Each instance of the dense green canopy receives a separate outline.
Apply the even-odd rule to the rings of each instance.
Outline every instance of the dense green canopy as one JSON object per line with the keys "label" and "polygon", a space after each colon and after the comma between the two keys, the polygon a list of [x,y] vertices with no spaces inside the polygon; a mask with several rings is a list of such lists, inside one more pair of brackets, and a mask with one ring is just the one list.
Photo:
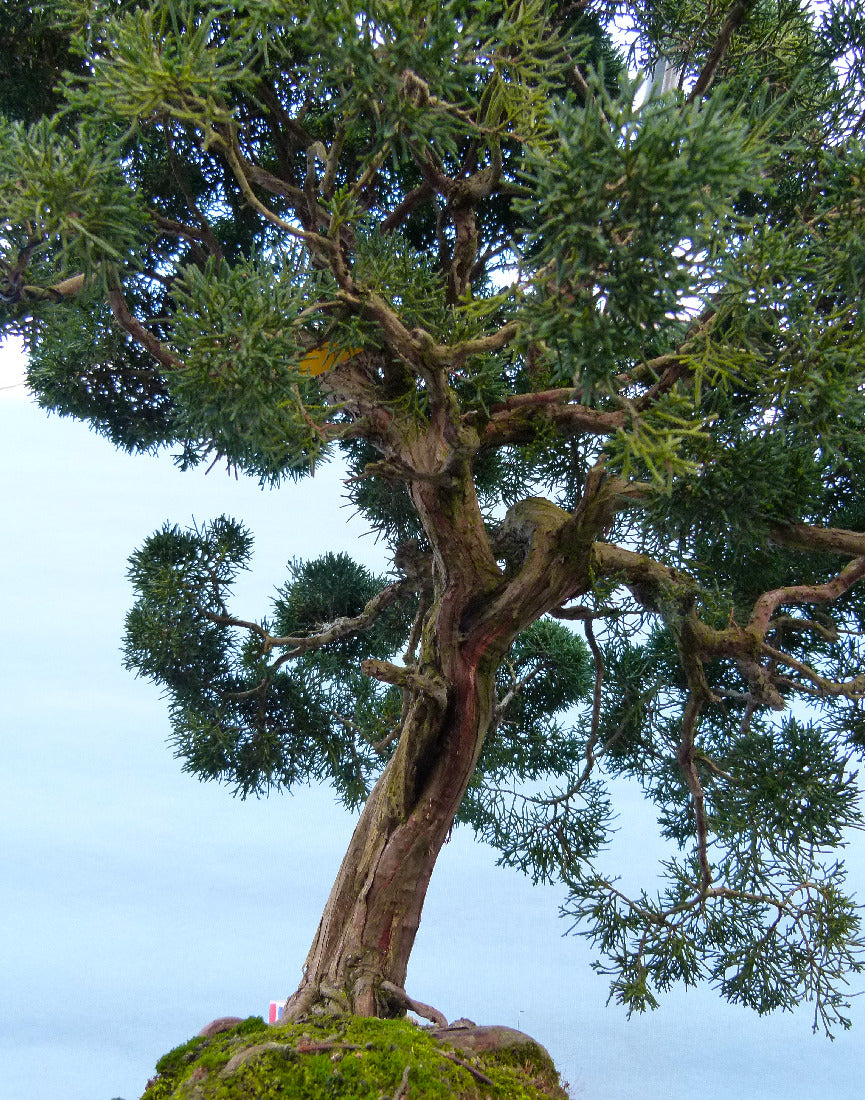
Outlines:
{"label": "dense green canopy", "polygon": [[[309,0],[13,3],[0,32],[0,323],[27,341],[30,385],[44,407],[81,418],[128,451],[173,447],[181,465],[221,461],[268,484],[307,475],[336,455],[348,465],[347,497],[387,544],[393,567],[378,578],[340,552],[292,565],[265,618],[231,608],[231,583],[250,558],[251,535],[228,517],[187,532],[167,525],[133,555],[130,574],[139,597],[127,621],[126,661],[165,688],[183,766],[249,794],[312,779],[329,781],[346,805],[361,806],[387,763],[402,783],[394,815],[407,822],[476,714],[456,815],[515,867],[568,888],[565,915],[597,945],[616,1000],[641,1011],[675,981],[710,980],[726,998],[766,1011],[813,999],[820,1026],[847,1025],[847,979],[863,967],[863,939],[836,852],[861,821],[854,767],[865,746],[863,643],[865,624],[865,217],[865,17],[851,0],[811,7],[802,0],[608,0]],[[659,892],[625,898],[603,864],[613,810],[604,781],[632,776],[657,805],[661,832],[678,846]],[[665,65],[677,88],[646,84]]]}

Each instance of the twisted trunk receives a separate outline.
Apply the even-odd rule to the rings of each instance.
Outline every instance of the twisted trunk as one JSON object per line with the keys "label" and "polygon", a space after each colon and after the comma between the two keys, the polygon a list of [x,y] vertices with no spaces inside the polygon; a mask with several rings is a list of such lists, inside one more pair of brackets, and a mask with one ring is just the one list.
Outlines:
{"label": "twisted trunk", "polygon": [[397,748],[366,803],[335,882],[305,964],[302,984],[289,1000],[285,1012],[292,1018],[316,1008],[366,1015],[399,1015],[405,1011],[404,980],[431,874],[474,771],[495,712],[495,672],[515,636],[546,611],[588,588],[592,541],[612,515],[611,496],[604,490],[601,466],[589,479],[582,505],[571,515],[546,501],[530,498],[511,509],[502,528],[515,559],[504,572],[499,566],[477,500],[467,455],[478,440],[459,439],[444,399],[434,411],[429,433],[409,439],[402,435],[399,462],[416,472],[408,487],[432,549],[432,601],[422,629],[417,662],[407,669],[368,660],[365,671],[404,690],[404,709]]}
{"label": "twisted trunk", "polygon": [[302,983],[287,1005],[287,1015],[297,1016],[320,1004],[326,1009],[380,1016],[403,1014],[406,1001],[387,986],[402,990],[431,874],[477,763],[495,708],[495,675],[504,647],[500,644],[480,644],[461,633],[466,611],[498,587],[502,581],[484,527],[468,470],[465,477],[413,486],[412,494],[433,547],[433,601],[422,628],[417,663],[407,670],[368,661],[364,671],[403,686],[404,710],[397,748],[366,803],[333,887],[305,965]]}
{"label": "twisted trunk", "polygon": [[[460,682],[451,686],[445,707],[419,689],[412,700],[397,750],[367,800],[339,871],[304,968],[303,981],[286,1008],[289,1015],[298,1016],[319,1003],[330,1010],[373,1016],[402,1015],[405,1003],[381,985],[385,982],[402,989],[430,878],[476,764],[494,705],[494,663],[483,670],[461,661]],[[438,746],[427,754],[414,751],[423,744]]]}

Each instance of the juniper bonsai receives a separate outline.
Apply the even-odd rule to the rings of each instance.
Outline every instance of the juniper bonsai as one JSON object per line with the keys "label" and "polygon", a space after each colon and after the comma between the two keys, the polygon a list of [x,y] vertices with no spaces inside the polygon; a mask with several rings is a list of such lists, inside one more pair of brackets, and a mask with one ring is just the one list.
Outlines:
{"label": "juniper bonsai", "polygon": [[[641,1012],[674,982],[709,981],[725,997],[763,1012],[813,1000],[816,1027],[849,1026],[847,982],[864,967],[859,919],[837,853],[861,821],[854,766],[865,745],[863,641],[865,622],[865,370],[862,95],[865,18],[851,0],[832,0],[815,15],[802,0],[703,1],[257,0],[243,4],[118,0],[4,4],[0,82],[0,289],[3,331],[25,337],[31,387],[44,407],[83,419],[127,451],[173,448],[182,466],[220,462],[269,484],[311,475],[331,457],[346,463],[346,496],[388,547],[390,570],[377,577],[337,548],[317,561],[295,561],[265,616],[231,605],[231,583],[250,558],[251,535],[227,516],[189,531],[166,525],[130,559],[137,600],[126,622],[126,662],[167,692],[176,752],[188,771],[256,795],[312,779],[361,813],[287,1015],[319,1009],[373,1016],[404,1013],[406,966],[437,855],[456,822],[496,848],[503,863],[566,888],[565,916],[595,943],[615,1000]],[[661,890],[626,897],[603,865],[612,812],[608,780],[622,775],[640,782],[674,848]],[[660,63],[668,79],[647,85]]]}

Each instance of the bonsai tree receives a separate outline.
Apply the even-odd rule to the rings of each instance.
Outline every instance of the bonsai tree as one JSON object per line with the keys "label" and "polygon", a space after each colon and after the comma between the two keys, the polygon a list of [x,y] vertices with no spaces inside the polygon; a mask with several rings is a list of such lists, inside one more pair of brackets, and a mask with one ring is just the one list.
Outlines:
{"label": "bonsai tree", "polygon": [[[126,662],[167,692],[176,752],[186,769],[248,795],[323,780],[360,815],[287,1015],[319,1011],[389,1016],[423,1008],[404,989],[406,969],[436,857],[457,822],[537,881],[563,882],[574,928],[594,941],[616,1001],[641,1012],[671,983],[705,981],[760,1012],[813,1000],[816,1027],[848,1026],[846,981],[863,966],[859,920],[836,853],[861,818],[853,768],[864,746],[862,632],[865,621],[865,370],[862,101],[864,19],[848,0],[813,15],[803,0],[575,2],[456,0],[200,3],[189,0],[53,0],[4,5],[0,159],[2,325],[27,340],[30,385],[44,407],[80,418],[131,452],[173,447],[181,466],[220,462],[269,484],[310,475],[336,455],[347,465],[346,496],[388,547],[390,571],[376,577],[341,551],[296,562],[264,615],[231,606],[231,583],[250,558],[251,535],[232,519],[156,532],[130,559],[137,600],[126,622]],[[613,809],[605,782],[619,775],[639,780],[675,848],[661,890],[626,897],[601,864]],[[612,43],[624,26],[631,56]]]}

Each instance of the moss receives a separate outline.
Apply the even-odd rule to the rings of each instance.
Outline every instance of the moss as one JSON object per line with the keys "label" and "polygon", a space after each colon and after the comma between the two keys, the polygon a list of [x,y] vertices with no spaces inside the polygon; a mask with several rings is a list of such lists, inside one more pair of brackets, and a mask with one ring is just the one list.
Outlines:
{"label": "moss", "polygon": [[492,1076],[491,1071],[493,1067],[514,1071],[531,1083],[545,1095],[557,1096],[562,1094],[559,1082],[559,1075],[551,1058],[547,1051],[537,1043],[528,1042],[523,1045],[506,1047],[488,1052],[484,1056],[488,1066],[487,1073]]}
{"label": "moss", "polygon": [[157,1075],[149,1082],[141,1100],[380,1100],[402,1095],[418,1100],[546,1100],[565,1097],[548,1054],[535,1044],[473,1055],[438,1042],[426,1031],[409,1021],[337,1017],[312,1018],[301,1023],[271,1026],[254,1016],[230,1031],[208,1038],[195,1038],[165,1055],[157,1064]]}

